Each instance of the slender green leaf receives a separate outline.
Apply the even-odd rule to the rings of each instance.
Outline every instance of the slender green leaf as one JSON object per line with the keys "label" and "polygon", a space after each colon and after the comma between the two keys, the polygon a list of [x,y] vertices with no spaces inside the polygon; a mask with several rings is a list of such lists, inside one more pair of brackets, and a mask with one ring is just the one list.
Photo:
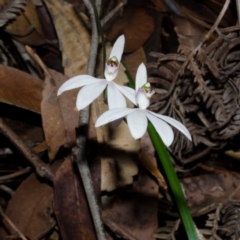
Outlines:
{"label": "slender green leaf", "polygon": [[[167,179],[167,182],[174,198],[174,200],[177,206],[186,232],[189,240],[198,240],[198,236],[197,235],[195,226],[189,209],[179,180],[172,163],[167,150],[161,138],[157,133],[154,127],[151,123],[152,122],[148,122],[148,131],[156,151],[159,158],[160,163],[163,168],[165,175]],[[128,70],[125,71],[125,72],[129,80],[129,87],[134,88],[135,88],[135,84]]]}

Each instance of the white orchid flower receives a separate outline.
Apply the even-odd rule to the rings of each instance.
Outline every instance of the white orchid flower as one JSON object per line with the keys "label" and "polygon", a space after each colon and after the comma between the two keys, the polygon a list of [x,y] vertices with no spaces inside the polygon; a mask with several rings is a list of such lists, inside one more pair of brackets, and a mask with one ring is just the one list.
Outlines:
{"label": "white orchid flower", "polygon": [[84,108],[93,102],[104,90],[107,86],[108,94],[108,101],[109,109],[118,108],[126,108],[126,101],[123,95],[125,95],[132,103],[136,105],[135,91],[129,87],[121,86],[113,82],[117,75],[120,67],[120,63],[123,52],[125,41],[124,35],[121,35],[115,42],[108,60],[106,63],[105,71],[104,74],[106,79],[100,79],[87,75],[80,75],[72,78],[65,82],[58,90],[57,96],[58,94],[59,96],[62,92],[80,87],[84,87],[79,91],[77,98],[76,104],[78,111]]}
{"label": "white orchid flower", "polygon": [[151,91],[151,87],[150,83],[147,83],[147,74],[145,65],[142,63],[139,67],[137,71],[136,80],[136,101],[139,108],[135,108],[131,109],[127,108],[120,108],[109,110],[107,111],[98,118],[95,127],[98,127],[115,120],[126,116],[128,125],[131,133],[134,138],[137,139],[141,138],[146,131],[147,130],[148,120],[152,123],[158,133],[166,146],[170,146],[174,139],[174,134],[172,128],[167,124],[170,124],[176,128],[186,136],[191,141],[191,136],[188,130],[183,124],[176,120],[170,117],[154,113],[146,109],[150,103],[150,99],[154,92],[155,91]]}

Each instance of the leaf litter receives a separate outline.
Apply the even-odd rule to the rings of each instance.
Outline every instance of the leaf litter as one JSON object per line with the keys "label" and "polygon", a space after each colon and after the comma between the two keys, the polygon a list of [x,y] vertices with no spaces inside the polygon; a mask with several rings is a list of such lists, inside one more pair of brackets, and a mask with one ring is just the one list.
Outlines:
{"label": "leaf litter", "polygon": [[[126,53],[123,58],[124,64],[134,79],[138,65],[142,62],[146,62],[146,55],[151,54],[155,60],[147,63],[149,79],[156,91],[150,110],[176,118],[187,126],[193,137],[193,143],[187,142],[176,132],[174,143],[169,149],[175,169],[179,174],[192,213],[202,239],[234,239],[238,234],[238,217],[236,213],[239,209],[239,155],[239,147],[237,143],[239,135],[239,27],[233,25],[238,17],[231,3],[214,34],[205,41],[208,32],[218,16],[224,4],[221,0],[198,3],[199,9],[192,3],[175,1],[176,5],[185,18],[174,15],[172,8],[159,1],[149,1],[140,7],[134,0],[110,19],[104,30],[108,40],[113,41],[123,32],[126,38]],[[61,57],[56,54],[63,67],[64,73],[57,72],[58,65],[55,70],[42,67],[38,60],[34,62],[37,78],[24,71],[24,59],[17,58],[11,38],[32,46],[46,44],[46,39],[40,25],[37,13],[29,10],[41,6],[40,1],[35,1],[23,11],[24,1],[3,1],[5,5],[0,10],[15,13],[6,15],[3,22],[5,31],[0,37],[1,43],[1,58],[6,65],[0,65],[0,100],[4,109],[1,114],[5,121],[16,124],[16,120],[37,125],[45,133],[39,139],[32,135],[23,127],[21,132],[12,127],[31,149],[32,153],[39,157],[55,174],[53,182],[37,177],[35,172],[28,176],[22,170],[29,166],[28,160],[2,134],[0,146],[0,156],[3,162],[0,166],[0,177],[12,173],[16,174],[16,178],[6,178],[0,185],[0,203],[4,211],[15,227],[10,227],[7,218],[3,218],[0,233],[1,237],[17,238],[20,231],[28,239],[72,239],[97,239],[88,204],[81,181],[70,155],[75,146],[79,112],[75,109],[76,93],[79,89],[68,91],[59,97],[55,96],[58,89],[67,78],[86,73],[90,43],[89,26],[76,9],[87,10],[81,5],[71,5],[72,2],[44,1],[52,19],[60,44]],[[92,105],[86,153],[88,157],[93,181],[108,239],[182,239],[183,234],[178,216],[175,211],[164,177],[158,168],[154,150],[146,133],[139,143],[132,138],[124,121],[116,128],[110,126],[94,129],[94,121],[108,108],[101,95]],[[146,52],[145,43],[157,37],[151,32],[159,30],[162,38],[157,38],[162,48],[162,52]],[[126,85],[128,81],[122,65],[117,82]],[[17,65],[19,69],[6,66],[8,51],[15,59],[12,65]],[[163,20],[160,26],[149,13],[159,15]],[[14,23],[16,12],[25,17],[24,21],[20,18]],[[108,10],[114,7],[114,2],[110,1]],[[12,5],[17,11],[6,8]],[[192,50],[201,45],[194,54]],[[34,118],[28,111],[35,112]],[[104,65],[99,60],[99,66]],[[24,22],[28,18],[28,25]]]}

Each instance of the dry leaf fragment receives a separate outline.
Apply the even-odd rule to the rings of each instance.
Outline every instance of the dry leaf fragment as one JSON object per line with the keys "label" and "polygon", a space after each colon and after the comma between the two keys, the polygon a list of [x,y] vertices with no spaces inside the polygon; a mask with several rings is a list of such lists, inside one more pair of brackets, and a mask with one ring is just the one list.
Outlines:
{"label": "dry leaf fragment", "polygon": [[147,13],[145,9],[143,8],[138,8],[134,9],[130,8],[125,10],[122,17],[118,17],[113,24],[112,27],[107,36],[110,41],[114,41],[119,35],[124,34],[126,41],[124,52],[131,52],[135,51],[141,47],[148,39],[154,30],[154,22],[153,18],[149,15]]}
{"label": "dry leaf fragment", "polygon": [[[172,14],[172,16],[171,17],[175,26],[174,28],[178,36],[179,46],[178,52],[183,53],[185,53],[185,56],[188,56],[191,51],[193,50],[199,45],[206,34],[205,28],[196,24],[185,18]],[[187,48],[188,53],[187,54],[183,51]]]}
{"label": "dry leaf fragment", "polygon": [[128,54],[124,54],[123,59],[124,64],[134,80],[135,80],[137,70],[140,64],[143,63],[145,64],[146,62],[146,58],[144,50],[141,46],[140,48],[133,52]]}
{"label": "dry leaf fragment", "polygon": [[[41,183],[37,178],[35,173],[32,173],[27,179],[23,181],[19,188],[17,189],[12,198],[9,202],[6,211],[6,213],[22,233],[32,239],[39,239],[43,237],[47,232],[53,228],[56,223],[52,216],[53,212],[52,202],[53,192],[52,187],[51,187],[45,183]],[[2,237],[6,234],[5,230],[1,227],[0,234]],[[13,229],[10,234],[14,234]]]}
{"label": "dry leaf fragment", "polygon": [[65,146],[69,148],[73,147],[76,138],[75,129],[78,125],[78,119],[79,113],[75,107],[76,103],[76,98],[78,89],[66,92],[66,93],[59,97],[57,97],[57,91],[60,86],[66,81],[66,76],[53,70],[49,70],[50,76],[46,75],[41,106],[43,124],[45,136],[48,147],[48,152],[50,160],[53,160],[58,151],[61,146]]}
{"label": "dry leaf fragment", "polygon": [[88,60],[88,55],[90,47],[90,37],[88,32],[71,4],[61,1],[49,0],[45,2],[51,14],[56,29],[62,52],[62,64],[64,68],[64,72],[67,77],[73,77],[77,75],[86,73],[87,66]]}
{"label": "dry leaf fragment", "polygon": [[74,169],[74,165],[69,156],[64,162],[57,172],[54,183],[54,208],[61,234],[63,240],[76,239],[82,239],[95,240],[96,238],[95,232],[90,212],[82,184],[78,175]]}
{"label": "dry leaf fragment", "polygon": [[0,101],[6,103],[29,110],[35,112],[40,113],[41,94],[43,87],[43,82],[35,77],[24,72],[11,67],[0,65]]}
{"label": "dry leaf fragment", "polygon": [[66,131],[65,131],[63,119],[61,109],[58,100],[56,92],[57,92],[56,81],[59,79],[56,79],[56,73],[55,75],[55,79],[48,76],[45,77],[45,81],[44,88],[42,94],[41,110],[43,126],[46,142],[48,146],[48,150],[49,160],[53,160],[58,151],[60,147],[64,145],[66,141]]}
{"label": "dry leaf fragment", "polygon": [[239,186],[240,182],[240,177],[239,173],[233,172],[228,171],[223,169],[220,171],[215,167],[212,169],[216,172],[211,172],[203,174],[200,176],[196,176],[189,178],[185,178],[181,180],[184,187],[186,196],[187,196],[188,202],[189,207],[193,210],[201,209],[212,204],[218,204],[226,200],[231,193]]}
{"label": "dry leaf fragment", "polygon": [[34,5],[31,0],[26,0],[26,5],[23,11],[15,17],[15,19],[5,26],[5,31],[12,35],[13,38],[22,43],[26,45],[34,46],[38,46],[46,43],[43,34],[41,25]]}
{"label": "dry leaf fragment", "polygon": [[138,176],[138,180],[134,182],[131,190],[122,189],[113,197],[103,196],[103,208],[108,214],[111,219],[118,224],[119,228],[124,229],[139,240],[153,240],[152,235],[154,231],[158,225],[157,208],[158,210],[158,185],[150,178],[144,172],[140,171]]}

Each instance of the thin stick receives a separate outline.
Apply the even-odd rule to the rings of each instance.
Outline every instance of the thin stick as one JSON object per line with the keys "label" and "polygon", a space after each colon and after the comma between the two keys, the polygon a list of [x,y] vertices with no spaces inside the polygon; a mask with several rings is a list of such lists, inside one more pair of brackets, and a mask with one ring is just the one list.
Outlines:
{"label": "thin stick", "polygon": [[[101,7],[102,3],[102,0],[96,0],[95,2],[98,14],[100,16]],[[89,10],[89,9],[88,8],[88,10]]]}
{"label": "thin stick", "polygon": [[10,195],[11,196],[13,196],[14,192],[12,189],[5,185],[1,184],[0,185],[0,189],[4,191]]}
{"label": "thin stick", "polygon": [[37,174],[41,177],[49,179],[51,181],[53,181],[54,177],[54,174],[49,166],[41,161],[41,160],[19,137],[5,124],[1,118],[0,119],[0,128],[2,132],[23,154],[29,162],[34,168]]}
{"label": "thin stick", "polygon": [[236,0],[237,11],[238,19],[238,25],[240,25],[240,0]]}
{"label": "thin stick", "polygon": [[[79,127],[77,131],[76,148],[73,153],[73,157],[76,163],[81,176],[86,194],[90,208],[96,232],[97,238],[99,240],[106,240],[106,237],[104,231],[103,225],[100,214],[100,210],[97,201],[94,191],[93,185],[89,168],[86,157],[86,136],[89,118],[89,106],[81,111],[79,119]],[[92,4],[89,0],[83,0],[89,12],[92,26],[91,48],[88,65],[87,74],[92,75],[94,74],[96,63],[98,44],[98,34],[95,16]],[[96,1],[99,10],[100,8],[101,1]]]}
{"label": "thin stick", "polygon": [[117,12],[125,5],[127,1],[123,1],[121,2],[112,10],[101,20],[101,26],[104,26]]}
{"label": "thin stick", "polygon": [[20,236],[22,240],[27,240],[27,239],[22,233],[16,226],[8,217],[3,211],[0,205],[0,214],[6,221],[11,227],[15,232],[16,230],[16,233]]}
{"label": "thin stick", "polygon": [[2,176],[0,176],[0,182],[13,178],[20,176],[27,173],[31,171],[31,167],[27,167],[19,171],[9,174]]}

